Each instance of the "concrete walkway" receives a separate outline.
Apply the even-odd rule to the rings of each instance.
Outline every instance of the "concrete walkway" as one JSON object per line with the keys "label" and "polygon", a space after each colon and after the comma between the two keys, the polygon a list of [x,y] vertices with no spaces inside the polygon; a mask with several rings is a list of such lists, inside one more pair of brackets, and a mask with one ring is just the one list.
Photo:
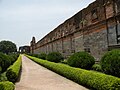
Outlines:
{"label": "concrete walkway", "polygon": [[22,56],[22,72],[20,81],[16,83],[15,88],[15,90],[89,90],[85,88],[86,87],[80,86],[80,85],[73,82],[72,81],[65,78],[45,68],[37,64],[26,57],[24,56]]}

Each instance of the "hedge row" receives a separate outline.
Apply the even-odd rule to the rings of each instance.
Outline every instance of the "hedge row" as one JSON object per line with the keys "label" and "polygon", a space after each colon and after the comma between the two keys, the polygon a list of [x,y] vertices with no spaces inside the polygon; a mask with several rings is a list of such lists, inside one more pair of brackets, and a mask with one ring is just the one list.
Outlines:
{"label": "hedge row", "polygon": [[119,90],[120,88],[120,79],[116,77],[112,76],[97,72],[85,70],[83,69],[70,67],[70,66],[58,63],[51,62],[44,60],[39,59],[31,56],[26,56],[28,57],[39,64],[57,73],[70,79],[84,86],[86,86],[93,89],[102,90]]}
{"label": "hedge row", "polygon": [[13,65],[8,68],[6,74],[8,80],[12,82],[16,82],[19,77],[20,69],[21,69],[22,61],[21,54],[16,61],[17,62],[13,63]]}
{"label": "hedge row", "polygon": [[0,82],[0,90],[14,90],[15,87],[13,83],[8,81],[3,81],[5,82]]}

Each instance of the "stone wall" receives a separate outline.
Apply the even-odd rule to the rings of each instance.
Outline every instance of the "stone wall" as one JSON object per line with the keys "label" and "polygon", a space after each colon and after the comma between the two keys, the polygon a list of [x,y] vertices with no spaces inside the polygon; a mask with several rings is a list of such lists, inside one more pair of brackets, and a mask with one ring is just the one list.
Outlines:
{"label": "stone wall", "polygon": [[[110,46],[114,47],[115,45],[119,45],[120,43],[120,17],[120,8],[118,2],[119,4],[120,0],[96,0],[96,1],[92,3],[86,8],[80,11],[60,25],[52,31],[46,35],[46,36],[36,43],[32,43],[31,46],[31,51],[33,48],[34,52],[32,53],[37,53],[42,52],[46,53],[55,52],[59,52],[63,54],[65,56],[63,57],[68,57],[72,54],[76,52],[83,51],[89,52],[91,54],[96,58],[96,61],[99,61],[102,55],[108,50]],[[31,42],[33,42],[32,40]]]}
{"label": "stone wall", "polygon": [[74,48],[75,52],[84,51],[84,49],[83,42],[84,44],[83,39],[83,33],[81,32],[76,32],[78,33],[74,33]]}
{"label": "stone wall", "polygon": [[92,54],[96,59],[97,60],[101,59],[100,58],[107,50],[108,45],[107,44],[107,30],[103,29],[103,30],[96,32],[91,33],[86,35],[84,35],[84,49],[87,50],[88,50],[88,52]]}

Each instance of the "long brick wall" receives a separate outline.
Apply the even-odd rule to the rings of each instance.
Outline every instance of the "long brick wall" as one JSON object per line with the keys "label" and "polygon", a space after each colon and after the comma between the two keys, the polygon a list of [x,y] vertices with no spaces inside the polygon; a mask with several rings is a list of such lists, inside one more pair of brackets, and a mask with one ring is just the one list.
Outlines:
{"label": "long brick wall", "polygon": [[87,7],[80,11],[70,18],[63,23],[61,24],[52,31],[49,33],[47,35],[37,42],[35,42],[35,38],[32,39],[31,44],[31,53],[38,53],[42,52],[47,53],[55,51],[57,51],[63,54],[65,56],[63,57],[68,57],[72,54],[76,52],[82,51],[86,51],[93,55],[96,59],[96,61],[100,60],[101,56],[107,51],[108,51],[109,47],[113,47],[113,48],[117,45],[119,49],[120,39],[120,0],[96,0],[96,1],[92,3]]}

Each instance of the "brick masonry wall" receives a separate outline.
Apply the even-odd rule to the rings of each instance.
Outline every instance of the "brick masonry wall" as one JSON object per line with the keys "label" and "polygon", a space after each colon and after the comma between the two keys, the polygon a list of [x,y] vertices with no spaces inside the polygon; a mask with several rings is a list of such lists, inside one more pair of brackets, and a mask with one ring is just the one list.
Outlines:
{"label": "brick masonry wall", "polygon": [[84,45],[83,38],[83,34],[80,33],[82,32],[78,32],[74,34],[75,39],[74,37],[75,43],[74,41],[75,45],[74,44],[75,47],[75,52],[84,51],[84,48],[83,43]]}
{"label": "brick masonry wall", "polygon": [[[96,1],[92,3],[86,8],[82,10],[69,19],[67,20],[56,28],[37,43],[36,44],[35,46],[31,46],[31,47],[35,47],[34,49],[34,53],[45,52],[43,53],[48,53],[57,51],[63,54],[65,56],[63,57],[68,57],[74,53],[77,52],[82,51],[86,51],[93,55],[96,59],[96,61],[99,61],[103,54],[107,51],[109,46],[118,45],[120,42],[118,44],[118,38],[120,41],[120,26],[119,9],[118,3],[113,3],[113,1],[111,0],[96,0]],[[120,0],[115,0],[119,2]],[[30,44],[33,45],[35,44]],[[117,25],[118,23],[118,27]]]}
{"label": "brick masonry wall", "polygon": [[107,46],[108,48],[107,43],[107,30],[103,30],[103,31],[91,33],[87,35],[84,35],[84,48],[85,48],[89,49],[91,54],[97,59],[95,60],[99,60],[103,54],[103,53],[107,51]]}

